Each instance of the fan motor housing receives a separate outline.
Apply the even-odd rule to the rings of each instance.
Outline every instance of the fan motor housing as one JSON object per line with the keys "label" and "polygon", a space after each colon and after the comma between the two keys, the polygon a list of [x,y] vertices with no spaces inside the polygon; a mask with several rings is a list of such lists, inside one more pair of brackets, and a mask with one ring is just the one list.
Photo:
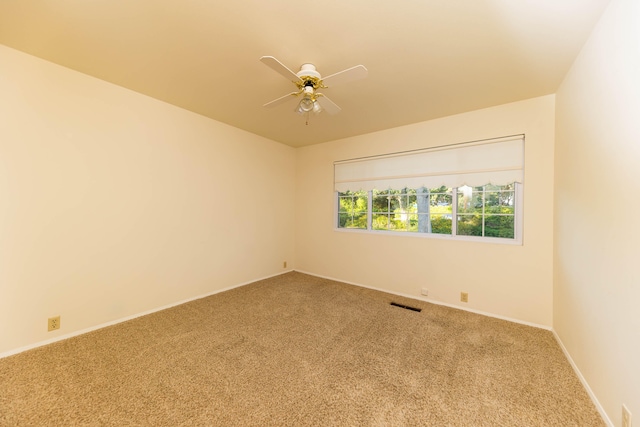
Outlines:
{"label": "fan motor housing", "polygon": [[300,81],[296,83],[299,89],[303,91],[305,87],[313,87],[314,90],[323,87],[320,73],[316,69],[314,65],[310,63],[306,63],[300,67],[300,71],[296,74],[300,79]]}
{"label": "fan motor housing", "polygon": [[315,65],[314,65],[310,63],[304,63],[300,68],[300,70],[296,75],[302,79],[305,79],[305,77],[311,77],[315,78],[320,79],[321,77],[320,73],[317,71]]}

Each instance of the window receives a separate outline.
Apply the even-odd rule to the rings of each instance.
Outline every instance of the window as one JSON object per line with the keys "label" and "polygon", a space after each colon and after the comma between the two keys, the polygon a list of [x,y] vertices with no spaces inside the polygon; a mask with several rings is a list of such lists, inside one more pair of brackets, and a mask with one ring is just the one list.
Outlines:
{"label": "window", "polygon": [[515,184],[501,186],[488,185],[477,187],[460,187],[457,192],[457,235],[496,237],[513,239],[515,235]]}
{"label": "window", "polygon": [[429,189],[422,187],[418,189],[386,190],[378,190],[338,193],[339,203],[339,213],[338,228],[347,228],[364,230],[430,234],[457,237],[515,239],[519,236],[516,203],[519,185],[513,183],[505,185],[487,185],[474,187],[464,186],[456,188],[441,187]]}
{"label": "window", "polygon": [[451,234],[452,206],[452,192],[450,188],[444,187],[429,189],[422,187],[418,189],[388,190],[384,191],[372,190],[372,230],[404,231],[426,233]]}
{"label": "window", "polygon": [[402,189],[402,190],[372,191],[372,208],[372,229],[377,230],[383,230],[406,231],[413,230],[413,224],[415,224],[417,215],[415,207],[416,194],[415,190]]}
{"label": "window", "polygon": [[524,135],[517,135],[489,140],[341,161],[334,163],[334,184],[337,200],[337,228],[420,235],[441,236],[451,238],[522,242],[522,201],[524,169]]}
{"label": "window", "polygon": [[368,196],[366,192],[353,192],[347,191],[347,192],[339,194],[338,209],[338,227],[341,228],[367,229]]}

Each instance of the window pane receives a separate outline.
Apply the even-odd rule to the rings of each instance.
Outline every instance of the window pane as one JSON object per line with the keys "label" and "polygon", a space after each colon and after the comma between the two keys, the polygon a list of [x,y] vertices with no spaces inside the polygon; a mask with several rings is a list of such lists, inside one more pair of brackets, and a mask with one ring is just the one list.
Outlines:
{"label": "window pane", "polygon": [[452,214],[452,194],[441,194],[439,195],[432,195],[430,199],[430,212],[435,213],[446,214],[444,213]]}
{"label": "window pane", "polygon": [[364,208],[366,211],[367,203],[367,192],[363,191],[358,192],[351,192],[339,193],[340,207],[340,211],[347,211],[352,210],[356,206],[359,208]]}
{"label": "window pane", "polygon": [[452,189],[443,186],[443,187],[429,189],[430,198],[430,202],[432,206],[442,203],[451,203],[451,199]]}
{"label": "window pane", "polygon": [[435,234],[451,234],[452,223],[452,219],[451,215],[431,215],[431,232]]}
{"label": "window pane", "polygon": [[451,193],[451,188],[444,186],[440,186],[442,187],[428,189],[431,194],[440,193]]}
{"label": "window pane", "polygon": [[430,210],[430,201],[429,190],[425,188],[420,188],[417,192],[415,199],[415,212],[418,214],[427,214]]}
{"label": "window pane", "polygon": [[513,215],[515,213],[514,206],[514,191],[500,191],[508,188],[510,186],[492,186],[486,185],[487,190],[490,187],[498,191],[485,191],[485,214],[509,214]]}
{"label": "window pane", "polygon": [[488,215],[485,219],[485,236],[490,237],[514,238],[514,216],[494,215]]}
{"label": "window pane", "polygon": [[338,227],[341,228],[345,227],[350,217],[351,216],[345,213],[339,213],[338,218]]}
{"label": "window pane", "polygon": [[352,228],[367,229],[367,192],[362,191],[360,192],[351,192],[339,193],[339,204],[338,227],[341,228]]}
{"label": "window pane", "polygon": [[400,207],[400,197],[402,196],[395,194],[397,195],[393,195],[389,196],[389,212],[393,212]]}
{"label": "window pane", "polygon": [[403,216],[395,215],[392,220],[390,229],[394,231],[407,231],[408,229],[408,220],[405,215]]}
{"label": "window pane", "polygon": [[[490,184],[488,184],[484,186],[484,191],[488,192],[492,192],[499,191],[504,187],[502,186],[501,186]],[[478,187],[481,188],[483,187]]]}
{"label": "window pane", "polygon": [[426,214],[417,214],[413,217],[416,218],[411,222],[410,227],[410,231],[422,233],[429,233],[429,216]]}
{"label": "window pane", "polygon": [[483,205],[482,192],[470,191],[470,187],[462,187],[463,191],[459,189],[458,194],[458,213],[482,213]]}
{"label": "window pane", "polygon": [[500,200],[500,192],[485,192],[485,213],[501,213]]}
{"label": "window pane", "polygon": [[501,213],[515,214],[515,209],[514,205],[515,199],[515,195],[514,191],[504,191],[500,193],[500,199]]}
{"label": "window pane", "polygon": [[409,222],[407,231],[414,232],[418,232],[418,225],[421,221],[419,218],[426,216],[424,215],[413,214],[409,216]]}
{"label": "window pane", "polygon": [[387,230],[389,227],[390,222],[389,220],[389,216],[386,214],[373,214],[372,219],[372,229],[375,230]]}
{"label": "window pane", "polygon": [[372,201],[373,207],[372,206],[373,212],[389,212],[389,199],[387,191],[381,191],[373,190],[373,197]]}
{"label": "window pane", "polygon": [[366,214],[362,214],[352,215],[344,213],[340,213],[339,216],[339,228],[349,228],[366,229],[367,227],[366,222],[367,218]]}
{"label": "window pane", "polygon": [[476,236],[482,236],[482,215],[458,215],[457,230],[457,235]]}

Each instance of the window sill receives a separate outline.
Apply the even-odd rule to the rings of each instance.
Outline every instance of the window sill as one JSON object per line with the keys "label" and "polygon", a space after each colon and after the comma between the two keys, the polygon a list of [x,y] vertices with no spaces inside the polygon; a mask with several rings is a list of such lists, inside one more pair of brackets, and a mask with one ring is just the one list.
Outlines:
{"label": "window sill", "polygon": [[345,233],[365,234],[383,236],[403,236],[413,238],[419,238],[454,241],[472,242],[490,244],[494,244],[518,246],[523,246],[522,239],[513,239],[486,237],[470,236],[456,236],[441,234],[425,233],[373,230],[357,229],[337,228],[333,227],[335,232]]}

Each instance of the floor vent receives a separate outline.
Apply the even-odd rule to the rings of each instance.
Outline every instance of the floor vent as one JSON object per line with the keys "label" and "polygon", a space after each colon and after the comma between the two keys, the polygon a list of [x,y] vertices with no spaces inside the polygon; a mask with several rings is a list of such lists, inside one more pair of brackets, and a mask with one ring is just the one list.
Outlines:
{"label": "floor vent", "polygon": [[413,311],[420,312],[421,312],[422,309],[401,304],[393,302],[391,302],[390,305]]}

